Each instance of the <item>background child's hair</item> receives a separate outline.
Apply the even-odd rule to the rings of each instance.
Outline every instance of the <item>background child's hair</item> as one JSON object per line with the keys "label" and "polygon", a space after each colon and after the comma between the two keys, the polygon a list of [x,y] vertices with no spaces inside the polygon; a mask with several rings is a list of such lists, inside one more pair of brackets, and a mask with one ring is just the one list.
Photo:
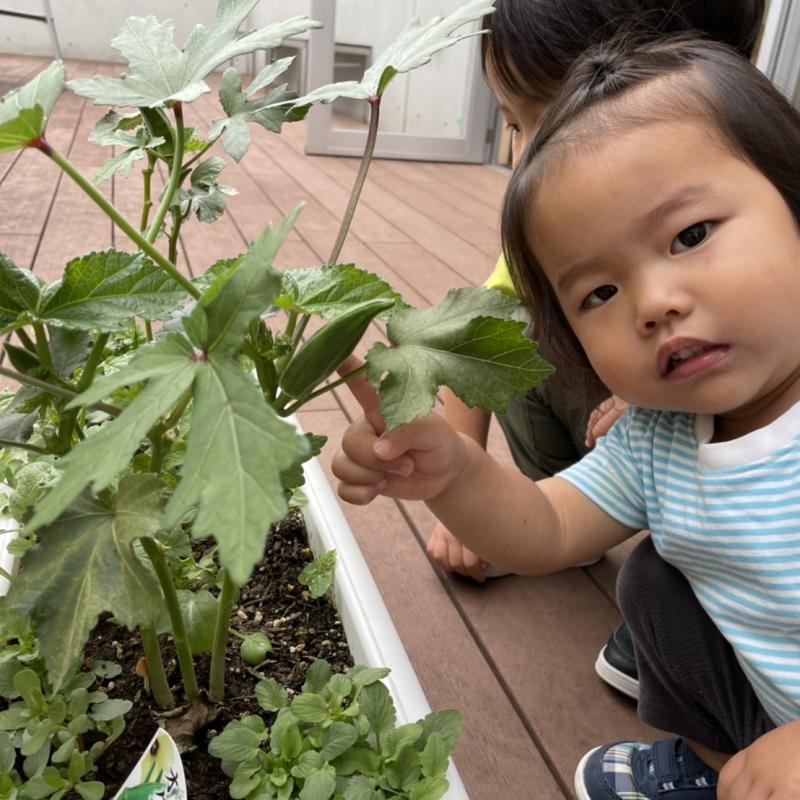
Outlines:
{"label": "background child's hair", "polygon": [[628,29],[634,24],[640,33],[656,37],[687,31],[730,45],[746,56],[750,55],[757,39],[765,6],[765,0],[497,0],[495,12],[484,17],[483,26],[491,32],[481,39],[483,65],[491,63],[500,82],[511,93],[535,102],[548,102],[555,96],[570,66],[588,47],[613,37],[621,28]]}
{"label": "background child's hair", "polygon": [[[515,285],[532,312],[536,335],[552,353],[590,370],[586,356],[568,324],[554,292],[532,250],[528,236],[539,187],[544,179],[571,153],[646,123],[669,121],[696,122],[715,132],[725,146],[764,175],[780,192],[800,227],[800,115],[758,70],[731,49],[715,43],[682,37],[640,44],[621,38],[590,50],[574,64],[514,174],[505,199],[502,223],[503,246]],[[758,251],[754,243],[754,269],[757,265]]]}

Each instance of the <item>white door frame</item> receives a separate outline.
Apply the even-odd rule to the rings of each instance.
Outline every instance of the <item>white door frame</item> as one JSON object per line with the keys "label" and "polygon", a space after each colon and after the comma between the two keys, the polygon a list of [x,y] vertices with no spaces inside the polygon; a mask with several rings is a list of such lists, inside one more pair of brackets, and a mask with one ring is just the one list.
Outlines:
{"label": "white door frame", "polygon": [[[487,154],[487,132],[491,126],[493,97],[482,76],[479,60],[476,58],[468,75],[470,90],[465,118],[465,138],[423,136],[389,132],[379,134],[375,157],[402,159],[483,163]],[[307,77],[309,90],[332,82],[333,71],[335,27],[335,0],[311,0],[311,17],[323,23],[323,28],[310,31],[307,53]],[[366,132],[332,128],[332,108],[330,104],[316,104],[309,113],[305,151],[310,154],[349,156],[360,156],[363,152],[366,140]]]}
{"label": "white door frame", "polygon": [[766,18],[756,65],[795,105],[800,104],[800,0],[771,0]]}

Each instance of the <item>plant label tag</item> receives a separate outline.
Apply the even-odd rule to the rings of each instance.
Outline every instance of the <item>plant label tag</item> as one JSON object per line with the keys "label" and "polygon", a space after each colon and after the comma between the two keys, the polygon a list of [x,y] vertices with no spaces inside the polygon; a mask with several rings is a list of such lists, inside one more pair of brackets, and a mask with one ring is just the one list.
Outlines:
{"label": "plant label tag", "polygon": [[187,800],[186,782],[182,762],[175,742],[165,730],[159,729],[154,735],[140,759],[119,792],[115,795],[114,800]]}

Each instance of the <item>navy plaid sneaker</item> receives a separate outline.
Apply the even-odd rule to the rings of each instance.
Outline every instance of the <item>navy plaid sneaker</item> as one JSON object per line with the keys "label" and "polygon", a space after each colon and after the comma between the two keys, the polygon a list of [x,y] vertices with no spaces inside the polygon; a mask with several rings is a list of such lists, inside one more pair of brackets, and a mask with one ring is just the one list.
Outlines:
{"label": "navy plaid sneaker", "polygon": [[717,773],[696,756],[683,738],[676,737],[648,745],[630,742],[624,742],[597,748],[586,754],[581,760],[575,773],[575,789],[579,800],[716,800]]}

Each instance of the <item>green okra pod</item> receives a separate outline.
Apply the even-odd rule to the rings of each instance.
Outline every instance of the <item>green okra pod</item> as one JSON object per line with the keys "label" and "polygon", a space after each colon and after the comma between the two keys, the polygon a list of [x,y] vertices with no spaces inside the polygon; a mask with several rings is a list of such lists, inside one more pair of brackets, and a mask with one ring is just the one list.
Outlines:
{"label": "green okra pod", "polygon": [[306,341],[295,354],[281,375],[279,386],[284,393],[293,398],[300,398],[309,393],[335,370],[353,351],[358,344],[370,323],[378,314],[391,308],[395,303],[394,298],[377,298],[357,304],[340,316],[329,322]]}

